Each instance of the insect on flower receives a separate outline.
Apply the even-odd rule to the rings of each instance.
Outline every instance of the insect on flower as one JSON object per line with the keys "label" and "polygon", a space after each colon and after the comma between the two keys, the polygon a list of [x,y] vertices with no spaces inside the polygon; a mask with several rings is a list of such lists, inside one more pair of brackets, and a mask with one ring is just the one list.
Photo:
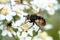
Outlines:
{"label": "insect on flower", "polygon": [[26,20],[30,20],[27,22],[33,23],[33,26],[35,24],[41,28],[41,26],[45,26],[46,24],[46,22],[44,18],[35,14],[30,15],[25,16],[26,18]]}

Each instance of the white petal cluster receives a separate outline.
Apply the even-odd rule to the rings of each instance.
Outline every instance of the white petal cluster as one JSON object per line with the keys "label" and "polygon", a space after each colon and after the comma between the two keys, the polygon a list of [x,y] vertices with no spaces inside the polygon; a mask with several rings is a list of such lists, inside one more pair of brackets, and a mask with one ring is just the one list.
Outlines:
{"label": "white petal cluster", "polygon": [[35,40],[52,40],[54,39],[50,36],[47,36],[49,35],[45,32],[39,32],[38,35],[37,35],[32,39]]}
{"label": "white petal cluster", "polygon": [[33,9],[37,11],[38,13],[40,9],[46,10],[49,15],[54,15],[55,14],[55,10],[58,10],[58,4],[57,0],[34,0],[30,2],[32,5]]}
{"label": "white petal cluster", "polygon": [[[33,26],[33,23],[27,22],[26,24],[26,17],[23,16],[27,16],[30,12],[31,11],[34,13],[39,13],[41,9],[42,10],[44,11],[45,9],[49,15],[54,15],[56,10],[58,10],[59,6],[58,8],[58,4],[57,0],[33,0],[29,2],[29,3],[24,0],[23,0],[23,4],[18,4],[17,5],[16,0],[4,0],[0,0],[0,30],[2,31],[1,35],[3,36],[7,36],[12,37],[16,36],[20,39],[18,40],[52,40],[54,39],[50,36],[47,36],[49,35],[45,32],[41,32],[43,31],[39,28],[41,27],[38,27],[35,23]],[[46,29],[44,30],[48,30],[52,28],[52,25],[50,24],[46,24],[44,28]],[[36,32],[37,34],[34,36],[34,35]],[[19,0],[17,0],[17,1],[21,1]],[[25,13],[25,11],[26,11],[26,12]]]}

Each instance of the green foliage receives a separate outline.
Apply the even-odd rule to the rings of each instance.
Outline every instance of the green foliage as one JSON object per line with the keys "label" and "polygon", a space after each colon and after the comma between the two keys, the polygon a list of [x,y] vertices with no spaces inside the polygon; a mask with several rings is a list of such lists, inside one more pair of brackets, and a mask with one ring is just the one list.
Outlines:
{"label": "green foliage", "polygon": [[58,3],[60,3],[60,0],[58,0]]}
{"label": "green foliage", "polygon": [[33,31],[33,37],[37,35],[38,32]]}
{"label": "green foliage", "polygon": [[0,30],[0,40],[2,40],[2,34],[1,36],[2,30]]}
{"label": "green foliage", "polygon": [[33,14],[35,13],[31,10],[33,9],[24,9],[24,13],[25,12],[29,14]]}
{"label": "green foliage", "polygon": [[13,17],[14,22],[15,21],[20,19],[21,18],[17,15],[16,15],[14,16]]}

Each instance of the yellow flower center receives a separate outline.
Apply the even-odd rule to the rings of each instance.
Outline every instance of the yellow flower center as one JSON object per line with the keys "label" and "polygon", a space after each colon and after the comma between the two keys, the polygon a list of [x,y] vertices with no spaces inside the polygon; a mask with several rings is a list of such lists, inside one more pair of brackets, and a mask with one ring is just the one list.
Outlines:
{"label": "yellow flower center", "polygon": [[5,15],[8,13],[8,9],[7,8],[3,8],[1,11],[2,14]]}
{"label": "yellow flower center", "polygon": [[46,33],[42,32],[39,34],[40,38],[45,39],[46,39],[48,35]]}
{"label": "yellow flower center", "polygon": [[20,27],[25,31],[27,31],[29,28],[27,24],[22,25]]}
{"label": "yellow flower center", "polygon": [[17,7],[15,10],[16,13],[20,13],[20,14],[24,12],[19,9]]}
{"label": "yellow flower center", "polygon": [[48,3],[48,7],[52,7],[54,5],[52,3]]}
{"label": "yellow flower center", "polygon": [[7,0],[0,0],[0,3],[7,3],[9,1]]}
{"label": "yellow flower center", "polygon": [[7,27],[9,31],[14,32],[13,28],[8,26],[9,27]]}

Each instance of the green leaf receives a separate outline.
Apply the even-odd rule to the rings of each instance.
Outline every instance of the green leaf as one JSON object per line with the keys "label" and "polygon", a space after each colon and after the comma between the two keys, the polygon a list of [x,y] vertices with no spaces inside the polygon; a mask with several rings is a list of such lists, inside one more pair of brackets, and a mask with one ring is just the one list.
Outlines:
{"label": "green leaf", "polygon": [[33,37],[37,35],[38,32],[33,31]]}
{"label": "green leaf", "polygon": [[13,17],[14,22],[15,21],[20,19],[21,18],[17,15],[16,15],[14,16]]}
{"label": "green leaf", "polygon": [[33,9],[24,9],[24,13],[25,12],[29,14],[36,14],[31,10]]}
{"label": "green leaf", "polygon": [[2,30],[0,30],[0,40],[2,40],[2,34],[1,36]]}
{"label": "green leaf", "polygon": [[12,29],[16,32],[19,30],[17,29]]}

